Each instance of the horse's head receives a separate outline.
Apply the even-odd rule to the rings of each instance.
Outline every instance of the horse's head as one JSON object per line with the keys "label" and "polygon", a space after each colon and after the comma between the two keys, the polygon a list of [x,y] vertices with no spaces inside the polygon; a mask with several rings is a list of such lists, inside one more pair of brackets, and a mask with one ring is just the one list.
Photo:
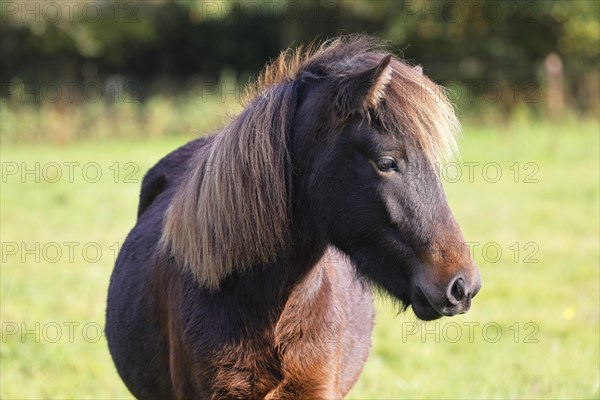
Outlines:
{"label": "horse's head", "polygon": [[426,320],[467,312],[481,285],[479,273],[446,200],[438,172],[435,166],[439,155],[454,146],[454,132],[458,126],[451,106],[437,86],[416,69],[381,53],[366,53],[323,75],[306,73],[299,88],[300,100],[295,120],[295,148],[313,148],[315,152],[301,152],[293,162],[305,171],[303,181],[309,198],[311,214],[321,233],[328,241],[349,255],[359,272],[413,309],[419,318]]}

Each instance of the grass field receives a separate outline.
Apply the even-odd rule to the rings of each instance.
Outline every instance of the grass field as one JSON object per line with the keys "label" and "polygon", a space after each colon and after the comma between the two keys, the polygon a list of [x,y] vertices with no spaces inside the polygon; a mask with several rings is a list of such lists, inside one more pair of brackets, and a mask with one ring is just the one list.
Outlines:
{"label": "grass field", "polygon": [[[516,122],[495,128],[467,127],[460,141],[461,159],[443,169],[448,200],[480,267],[484,286],[467,315],[420,324],[411,311],[397,316],[389,301],[378,300],[378,314],[372,354],[349,399],[437,398],[596,398],[600,397],[599,312],[599,134],[598,121],[573,121],[556,123]],[[146,169],[162,156],[185,141],[185,137],[76,142],[69,145],[2,145],[2,150],[0,319],[2,324],[0,398],[131,398],[113,367],[102,332],[107,286],[118,246],[134,223],[139,183]]]}

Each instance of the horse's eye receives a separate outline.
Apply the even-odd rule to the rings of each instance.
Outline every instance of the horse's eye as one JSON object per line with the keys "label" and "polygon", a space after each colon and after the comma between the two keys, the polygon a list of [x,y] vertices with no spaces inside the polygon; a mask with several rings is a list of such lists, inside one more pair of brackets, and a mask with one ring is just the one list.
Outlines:
{"label": "horse's eye", "polygon": [[389,172],[393,170],[397,170],[398,168],[396,161],[391,157],[381,157],[377,162],[377,166],[381,171],[385,172]]}

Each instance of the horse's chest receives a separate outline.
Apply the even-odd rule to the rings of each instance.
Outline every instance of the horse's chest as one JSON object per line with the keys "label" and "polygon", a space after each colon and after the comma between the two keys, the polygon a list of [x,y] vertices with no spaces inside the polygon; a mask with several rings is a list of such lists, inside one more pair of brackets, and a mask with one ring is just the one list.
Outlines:
{"label": "horse's chest", "polygon": [[268,340],[247,339],[233,345],[222,346],[220,350],[211,354],[211,362],[204,365],[206,372],[210,375],[211,393],[219,394],[218,398],[235,398],[246,399],[263,398],[270,391],[279,384],[282,378],[282,368],[280,360],[273,342]]}
{"label": "horse's chest", "polygon": [[221,342],[216,351],[211,351],[208,362],[203,364],[207,379],[211,384],[210,392],[218,394],[217,398],[233,398],[256,399],[274,395],[284,398],[283,393],[293,393],[299,398],[313,398],[336,397],[338,392],[312,393],[319,388],[337,389],[340,369],[340,352],[341,322],[334,308],[326,307],[322,309],[299,309],[295,303],[288,303],[289,307],[285,310],[276,324],[261,332],[227,343]]}

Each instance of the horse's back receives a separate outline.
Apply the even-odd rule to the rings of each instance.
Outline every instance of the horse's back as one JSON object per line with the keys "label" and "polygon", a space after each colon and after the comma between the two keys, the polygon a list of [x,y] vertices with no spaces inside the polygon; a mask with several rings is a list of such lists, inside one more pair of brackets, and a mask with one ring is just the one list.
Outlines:
{"label": "horse's back", "polygon": [[146,174],[142,182],[138,207],[137,217],[140,218],[143,213],[149,208],[157,197],[168,189],[178,184],[180,179],[187,169],[189,161],[197,151],[210,142],[211,138],[200,138],[187,143],[167,155],[157,162]]}

